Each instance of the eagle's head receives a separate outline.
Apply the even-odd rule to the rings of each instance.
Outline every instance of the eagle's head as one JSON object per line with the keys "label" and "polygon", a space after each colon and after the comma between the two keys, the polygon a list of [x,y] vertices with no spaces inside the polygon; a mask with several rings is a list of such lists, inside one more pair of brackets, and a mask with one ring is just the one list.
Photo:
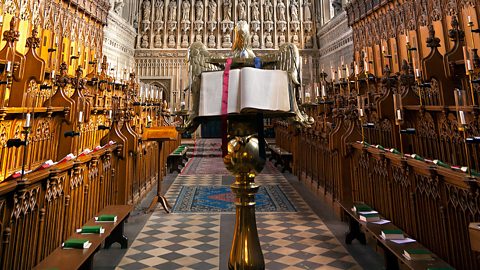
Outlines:
{"label": "eagle's head", "polygon": [[245,21],[239,21],[235,27],[234,33],[234,43],[232,47],[235,57],[246,58],[251,58],[256,57],[251,49],[251,41],[249,27],[248,23]]}

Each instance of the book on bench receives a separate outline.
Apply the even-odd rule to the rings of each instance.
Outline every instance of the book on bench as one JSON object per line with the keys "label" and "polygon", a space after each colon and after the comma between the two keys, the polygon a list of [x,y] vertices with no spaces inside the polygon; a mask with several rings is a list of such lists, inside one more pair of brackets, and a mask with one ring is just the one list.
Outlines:
{"label": "book on bench", "polygon": [[403,256],[408,260],[429,260],[433,259],[432,254],[429,250],[423,249],[405,249],[403,253]]}
{"label": "book on bench", "polygon": [[353,211],[358,213],[359,212],[367,212],[372,211],[372,208],[366,204],[360,203],[362,204],[355,204],[352,209]]}
{"label": "book on bench", "polygon": [[359,219],[362,221],[368,222],[379,221],[380,219],[380,215],[379,217],[378,213],[370,213],[368,214],[361,214],[359,215]]}
{"label": "book on bench", "polygon": [[398,240],[405,239],[405,237],[403,233],[403,231],[396,229],[391,229],[389,230],[382,230],[381,235],[382,238],[386,240]]}
{"label": "book on bench", "polygon": [[[44,162],[37,167],[31,170],[25,171],[24,173],[25,175],[31,173],[38,171],[40,171],[48,168],[52,166],[57,164],[58,163],[51,161],[53,160],[48,160]],[[18,178],[22,176],[22,172],[21,170],[15,172],[6,178],[6,180],[10,180]]]}
{"label": "book on bench", "polygon": [[105,229],[101,226],[84,226],[80,229],[76,229],[77,233],[86,234],[101,234],[105,232]]}
{"label": "book on bench", "polygon": [[63,249],[64,248],[69,249],[86,249],[90,247],[92,243],[88,240],[86,239],[79,239],[71,238],[67,240],[62,244]]}
{"label": "book on bench", "polygon": [[117,221],[117,217],[116,215],[104,214],[105,215],[101,215],[97,217],[95,217],[95,221],[98,222],[115,222]]}

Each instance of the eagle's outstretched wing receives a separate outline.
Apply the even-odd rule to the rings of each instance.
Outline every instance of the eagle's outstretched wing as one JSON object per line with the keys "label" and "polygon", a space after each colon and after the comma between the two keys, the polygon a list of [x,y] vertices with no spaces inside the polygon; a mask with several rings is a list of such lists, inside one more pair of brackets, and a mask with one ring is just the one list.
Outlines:
{"label": "eagle's outstretched wing", "polygon": [[188,54],[188,58],[189,66],[191,69],[192,78],[189,79],[192,81],[200,76],[202,72],[211,71],[221,70],[221,67],[211,63],[208,61],[213,57],[217,57],[217,55],[209,52],[204,44],[200,42],[195,42],[189,47]]}
{"label": "eagle's outstretched wing", "polygon": [[185,131],[193,131],[197,128],[199,123],[195,121],[198,115],[198,109],[200,98],[201,75],[203,72],[223,70],[223,66],[218,64],[213,63],[209,60],[213,58],[223,58],[222,56],[209,52],[204,44],[200,42],[195,42],[190,45],[187,58],[189,70],[189,80],[187,88],[183,90],[191,89],[192,101],[192,108],[189,112],[184,112],[186,117],[185,121],[182,126],[178,126],[177,129],[182,132]]}
{"label": "eagle's outstretched wing", "polygon": [[[292,91],[294,91],[293,96],[296,97],[296,91],[297,91],[301,83],[300,72],[300,58],[299,51],[296,45],[292,43],[285,43],[280,46],[278,51],[268,54],[261,56],[272,63],[273,63],[269,68],[277,69],[286,71],[292,84]],[[297,103],[297,99],[295,98],[293,105],[293,109],[295,113],[295,121],[302,125],[307,126],[312,125],[314,121],[312,117],[310,117],[304,112],[300,110]]]}
{"label": "eagle's outstretched wing", "polygon": [[295,85],[300,85],[300,64],[301,66],[299,52],[297,46],[291,43],[286,43],[281,45],[278,52],[280,61],[279,60],[280,69],[284,70],[288,72],[290,78]]}

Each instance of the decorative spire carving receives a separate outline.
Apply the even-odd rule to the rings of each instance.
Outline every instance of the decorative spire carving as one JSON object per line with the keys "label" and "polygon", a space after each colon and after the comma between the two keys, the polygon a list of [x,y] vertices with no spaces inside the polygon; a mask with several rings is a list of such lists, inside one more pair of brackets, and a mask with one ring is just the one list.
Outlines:
{"label": "decorative spire carving", "polygon": [[60,65],[59,70],[59,75],[57,78],[56,82],[56,86],[58,86],[62,88],[66,87],[70,82],[70,79],[67,74],[68,68],[67,64],[64,62],[63,61]]}
{"label": "decorative spire carving", "polygon": [[456,15],[454,15],[453,17],[452,15],[451,27],[453,28],[449,29],[448,34],[450,39],[453,40],[463,41],[465,36],[465,32],[461,29],[460,29],[458,20]]}
{"label": "decorative spire carving", "polygon": [[11,18],[10,24],[10,28],[9,30],[4,32],[4,35],[3,40],[8,42],[6,43],[13,43],[19,40],[20,34],[20,33],[16,28],[16,27],[18,24],[18,18],[15,16]]}
{"label": "decorative spire carving", "polygon": [[38,38],[38,31],[37,27],[33,27],[32,34],[31,36],[27,38],[26,43],[26,47],[34,49],[40,47],[40,38]]}
{"label": "decorative spire carving", "polygon": [[436,37],[435,36],[435,31],[433,25],[430,24],[428,27],[429,31],[429,36],[427,39],[427,47],[433,48],[437,48],[441,46],[440,43],[440,39]]}

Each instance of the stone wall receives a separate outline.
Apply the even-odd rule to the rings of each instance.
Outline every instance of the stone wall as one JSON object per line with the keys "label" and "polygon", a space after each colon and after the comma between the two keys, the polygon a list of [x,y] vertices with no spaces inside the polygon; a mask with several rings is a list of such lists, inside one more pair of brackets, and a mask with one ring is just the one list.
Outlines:
{"label": "stone wall", "polygon": [[135,50],[134,48],[136,32],[134,28],[122,17],[112,9],[109,13],[108,19],[108,23],[104,30],[103,54],[106,56],[111,68],[118,70],[118,74],[122,77],[125,70],[128,72],[133,71],[135,66],[134,55]]}
{"label": "stone wall", "polygon": [[317,37],[319,41],[319,52],[320,56],[319,60],[320,64],[324,66],[325,72],[330,76],[330,66],[337,67],[341,65],[341,58],[343,55],[346,64],[353,61],[353,41],[352,30],[348,25],[346,13],[344,11],[336,16],[318,29],[317,33]]}

